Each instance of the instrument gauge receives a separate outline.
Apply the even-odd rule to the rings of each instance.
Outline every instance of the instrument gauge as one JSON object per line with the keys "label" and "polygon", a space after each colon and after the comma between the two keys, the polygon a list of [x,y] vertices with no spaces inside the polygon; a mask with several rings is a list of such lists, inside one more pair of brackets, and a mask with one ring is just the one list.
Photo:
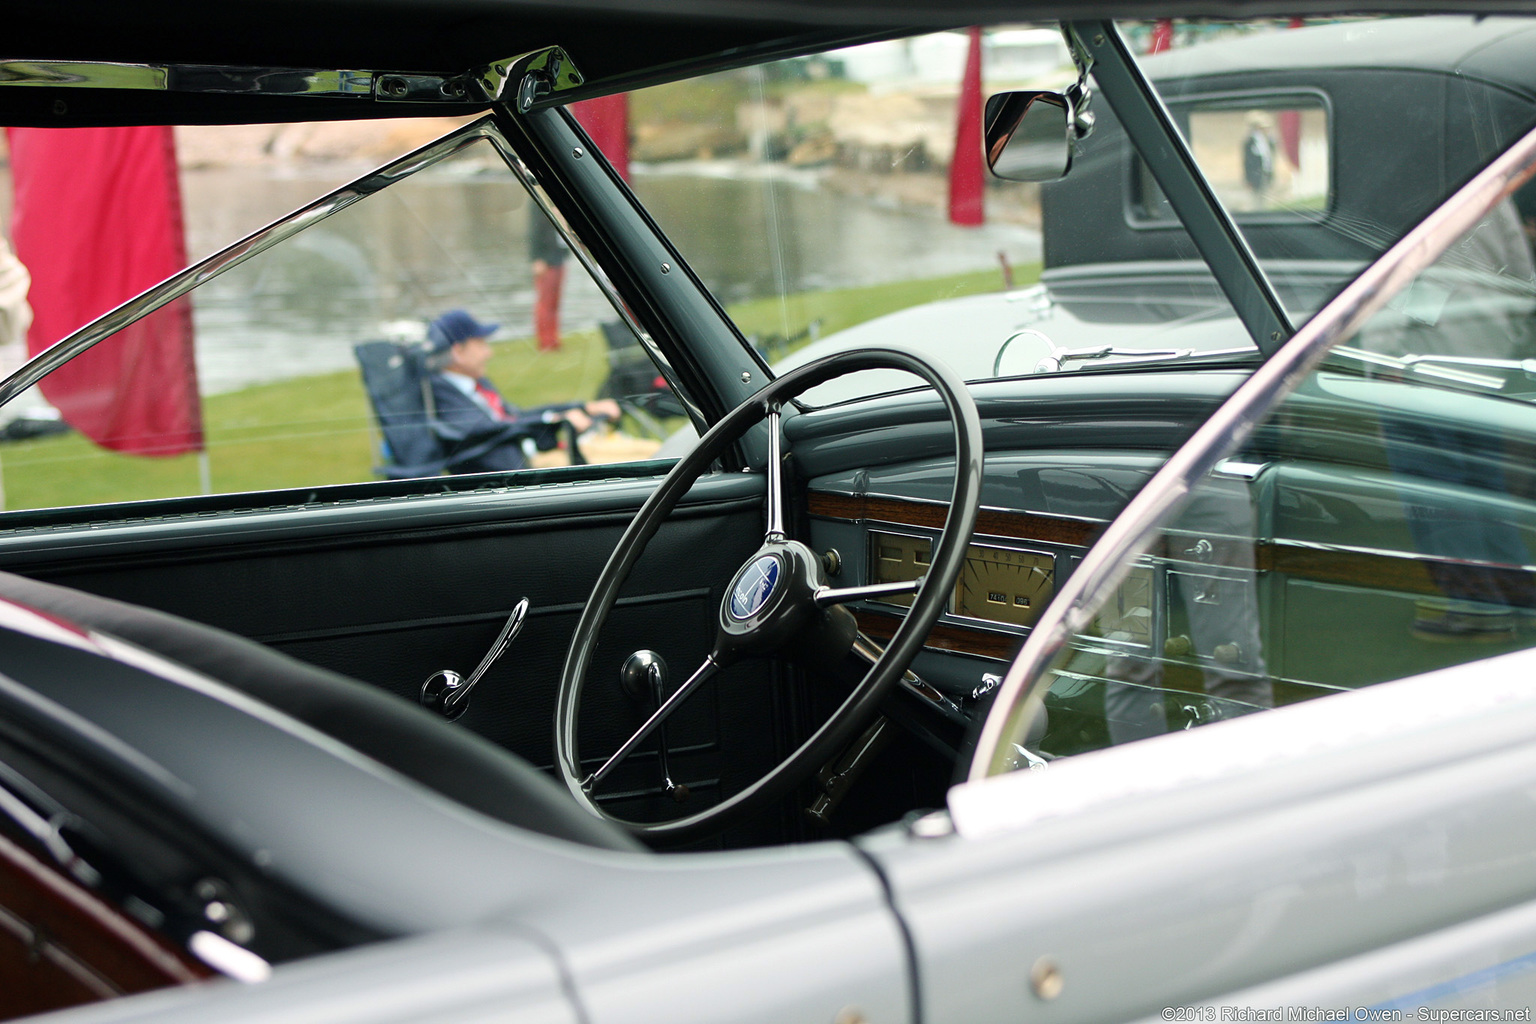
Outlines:
{"label": "instrument gauge", "polygon": [[[932,541],[927,538],[887,533],[871,533],[870,538],[870,562],[874,584],[912,581],[926,575],[930,568]],[[879,597],[876,602],[906,607],[911,605],[914,594]]]}
{"label": "instrument gauge", "polygon": [[956,586],[953,606],[956,614],[972,618],[1020,626],[1032,626],[1054,593],[1055,575],[1055,558],[1052,554],[978,545],[969,548],[964,569]]}

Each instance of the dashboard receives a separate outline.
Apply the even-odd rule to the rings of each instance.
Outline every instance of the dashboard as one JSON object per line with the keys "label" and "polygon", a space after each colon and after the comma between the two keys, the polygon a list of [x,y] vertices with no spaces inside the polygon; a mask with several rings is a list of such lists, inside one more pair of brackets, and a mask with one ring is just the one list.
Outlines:
{"label": "dashboard", "polygon": [[[947,600],[946,610],[926,641],[929,654],[919,661],[919,671],[947,694],[971,696],[1002,672],[1062,581],[1070,575],[1102,527],[1155,470],[1158,460],[1138,455],[1113,456],[1073,454],[989,455],[976,531],[961,574]],[[942,459],[818,478],[812,482],[808,498],[812,540],[818,550],[836,549],[840,585],[909,581],[926,574],[933,544],[946,516],[953,469]],[[1125,651],[1151,649],[1163,617],[1158,599],[1157,569],[1150,563],[1136,567],[1091,629],[1100,642]],[[894,596],[854,606],[861,630],[878,641],[891,636],[911,596]]]}
{"label": "dashboard", "polygon": [[[1057,666],[1045,703],[1051,725],[1038,750],[1047,756],[1063,755],[1433,669],[1527,644],[1531,626],[1512,606],[1528,602],[1530,568],[1515,564],[1477,564],[1415,550],[1412,516],[1448,507],[1489,535],[1501,527],[1500,510],[1474,494],[1443,488],[1407,496],[1390,469],[1342,468],[1304,454],[1226,461],[1197,491],[1179,519],[1135,565]],[[977,526],[960,576],[913,669],[974,719],[1045,607],[1104,527],[1156,470],[1160,460],[1137,451],[987,453]],[[953,471],[946,459],[930,459],[827,474],[809,481],[810,538],[818,551],[837,550],[839,587],[901,581],[922,577],[946,515]],[[891,637],[910,598],[888,597],[851,606],[864,633],[878,642]],[[1474,607],[1453,597],[1475,585],[1506,598]]]}

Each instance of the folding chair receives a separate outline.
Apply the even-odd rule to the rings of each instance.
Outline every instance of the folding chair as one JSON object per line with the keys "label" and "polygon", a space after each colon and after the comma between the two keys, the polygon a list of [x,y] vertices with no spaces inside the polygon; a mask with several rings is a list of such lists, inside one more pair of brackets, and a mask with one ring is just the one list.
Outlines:
{"label": "folding chair", "polygon": [[[463,445],[467,435],[438,419],[432,392],[432,374],[425,345],[371,340],[353,347],[382,438],[380,449],[386,464],[374,468],[381,476],[396,479],[475,471],[467,465],[501,444],[522,444],[527,435],[510,429]],[[566,438],[573,465],[585,463],[571,428]]]}

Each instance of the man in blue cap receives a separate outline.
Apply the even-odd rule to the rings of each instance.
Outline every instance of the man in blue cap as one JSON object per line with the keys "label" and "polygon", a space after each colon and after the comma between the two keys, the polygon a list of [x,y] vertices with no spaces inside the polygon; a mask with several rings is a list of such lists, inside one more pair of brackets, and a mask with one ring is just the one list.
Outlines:
{"label": "man in blue cap", "polygon": [[621,411],[612,399],[559,404],[523,410],[504,399],[485,375],[492,353],[489,338],[500,324],[479,322],[463,308],[445,312],[429,325],[428,338],[436,369],[431,382],[437,418],[463,439],[451,443],[454,450],[469,449],[499,435],[505,439],[469,461],[455,464],[458,472],[504,471],[523,468],[531,451],[556,447],[560,423],[569,422],[579,434],[590,427],[594,416],[617,420]]}

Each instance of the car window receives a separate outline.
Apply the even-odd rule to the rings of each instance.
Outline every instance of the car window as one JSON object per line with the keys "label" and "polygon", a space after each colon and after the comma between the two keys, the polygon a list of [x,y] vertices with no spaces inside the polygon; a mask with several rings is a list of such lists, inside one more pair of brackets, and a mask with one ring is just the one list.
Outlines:
{"label": "car window", "polygon": [[[1010,335],[1039,318],[1040,229],[1039,186],[983,178],[979,129],[980,103],[985,92],[1027,79],[1072,80],[1072,61],[1058,29],[1013,28],[980,34],[974,137],[960,140],[968,170],[951,186],[957,142],[957,114],[972,41],[966,32],[947,32],[829,52],[640,90],[631,96],[633,189],[747,338],[778,372],[839,349],[880,344],[910,345],[952,361],[969,379],[990,377],[999,347]],[[807,392],[811,402],[909,384],[905,374],[865,373]],[[963,347],[942,325],[946,324],[966,325]]]}
{"label": "car window", "polygon": [[[1171,110],[1211,188],[1240,223],[1258,217],[1297,216],[1314,221],[1327,215],[1333,198],[1329,115],[1325,97],[1320,94],[1282,94],[1262,93],[1179,101]],[[1177,220],[1144,160],[1134,159],[1130,193],[1132,220],[1148,226]]]}
{"label": "car window", "polygon": [[[110,336],[48,377],[17,404],[0,450],[5,509],[39,508],[518,469],[651,458],[673,410],[657,370],[543,208],[489,139],[480,132],[343,189],[344,207],[329,216],[305,213],[301,230],[217,274],[203,273],[198,288]],[[381,154],[411,146],[366,123],[181,130],[179,179],[184,199],[184,247],[194,261],[363,173]],[[33,350],[73,332],[84,322],[50,308],[59,290],[41,272],[32,274]],[[25,189],[25,141],[12,136],[19,202],[14,234],[22,263],[39,250],[39,191]],[[412,145],[443,124],[435,122],[406,136]],[[102,251],[135,258],[120,245]]]}
{"label": "car window", "polygon": [[[1143,68],[1179,128],[1216,196],[1230,212],[1296,324],[1302,323],[1364,266],[1375,259],[1472,174],[1536,122],[1536,111],[1502,66],[1498,54],[1527,28],[1521,19],[1357,18],[1215,22],[1174,21],[1125,25],[1128,37],[1143,55]],[[1106,259],[1173,259],[1190,243],[1141,157],[1122,162],[1123,215],[1098,239],[1067,238],[1058,256],[1062,266]],[[1070,202],[1080,195],[1068,180],[1060,187]]]}
{"label": "car window", "polygon": [[1476,660],[1536,644],[1532,613],[1536,606],[1536,484],[1528,458],[1536,442],[1536,382],[1529,373],[1536,325],[1536,275],[1512,205],[1506,200],[1368,322],[1282,403],[1247,443],[1194,488],[1183,510],[1090,612],[1090,625],[1056,658],[1041,680],[1043,712],[1017,715],[993,770],[1011,769]]}
{"label": "car window", "polygon": [[[1092,76],[1094,128],[1077,142],[1071,168],[1062,180],[1038,185],[988,179],[971,211],[964,208],[971,139],[960,141],[970,74],[968,33],[949,32],[865,46],[646,89],[632,95],[634,188],[746,336],[779,372],[842,348],[906,344],[947,362],[968,381],[1049,372],[1117,371],[1146,365],[1145,359],[1242,359],[1254,355],[1253,341]],[[1536,110],[1491,54],[1519,27],[1512,20],[1452,18],[1126,23],[1123,32],[1207,179],[1263,267],[1292,327],[1302,321],[1536,118]],[[1058,30],[993,27],[979,32],[981,96],[1018,88],[1064,88],[1079,76]],[[865,373],[812,389],[805,399],[815,405],[909,386],[902,375]]]}

